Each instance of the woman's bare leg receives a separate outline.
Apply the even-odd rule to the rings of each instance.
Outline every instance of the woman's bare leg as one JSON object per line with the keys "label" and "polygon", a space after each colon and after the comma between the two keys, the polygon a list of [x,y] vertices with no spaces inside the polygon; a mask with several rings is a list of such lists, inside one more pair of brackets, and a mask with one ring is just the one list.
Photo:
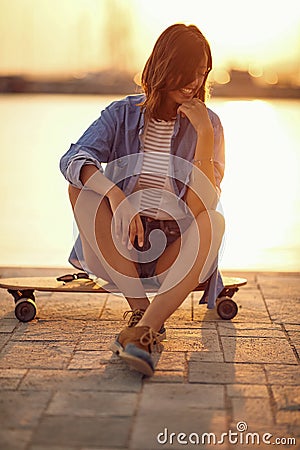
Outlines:
{"label": "woman's bare leg", "polygon": [[[176,259],[180,246],[180,238],[171,244],[160,258],[157,267],[158,274],[167,269],[161,286],[158,293],[145,313],[138,326],[149,326],[157,332],[161,326],[181,304],[187,296],[199,283],[199,281],[205,281],[210,274],[212,264],[216,259],[219,247],[220,247],[224,231],[224,219],[222,215],[214,210],[200,213],[196,218],[195,221],[184,234],[183,244],[180,253],[181,257]],[[195,235],[199,229],[200,241],[199,249],[195,251],[195,256],[191,260],[190,255],[197,244],[195,241]]]}
{"label": "woman's bare leg", "polygon": [[129,252],[124,245],[122,248],[123,256],[117,249],[113,241],[111,230],[112,213],[108,201],[92,191],[78,189],[70,185],[69,190],[69,195],[75,217],[80,233],[83,249],[83,253],[88,267],[96,276],[103,277],[103,266],[108,276],[124,295],[132,309],[141,309],[145,310],[149,305],[149,301],[139,277],[135,263],[131,259]]}

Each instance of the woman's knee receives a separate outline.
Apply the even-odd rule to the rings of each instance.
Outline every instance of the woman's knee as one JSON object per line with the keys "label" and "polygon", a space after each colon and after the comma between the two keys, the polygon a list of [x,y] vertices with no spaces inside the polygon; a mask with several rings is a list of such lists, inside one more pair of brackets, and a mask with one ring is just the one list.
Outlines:
{"label": "woman's knee", "polygon": [[81,189],[77,188],[74,186],[70,184],[69,183],[68,190],[69,198],[73,208],[74,209],[77,199],[81,191]]}
{"label": "woman's knee", "polygon": [[214,230],[218,231],[218,233],[223,235],[225,230],[225,220],[224,215],[219,212],[214,210],[209,212],[210,214],[211,219],[213,228]]}
{"label": "woman's knee", "polygon": [[217,233],[219,235],[223,235],[225,230],[225,220],[223,215],[219,212],[215,210],[206,210],[202,212],[197,216],[197,222],[201,229],[208,231],[208,230],[213,234]]}
{"label": "woman's knee", "polygon": [[73,208],[74,213],[76,217],[81,216],[90,218],[94,218],[94,222],[99,215],[102,219],[107,216],[111,219],[111,210],[107,198],[91,190],[85,189],[81,189],[77,188],[70,184],[68,188],[69,198]]}

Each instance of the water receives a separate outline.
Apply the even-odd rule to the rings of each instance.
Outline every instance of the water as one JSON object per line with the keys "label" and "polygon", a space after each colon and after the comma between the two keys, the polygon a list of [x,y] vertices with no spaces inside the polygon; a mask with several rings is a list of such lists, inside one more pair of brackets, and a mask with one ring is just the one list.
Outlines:
{"label": "water", "polygon": [[[271,100],[235,101],[216,99],[209,104],[220,116],[224,126],[226,142],[226,173],[223,183],[222,203],[226,218],[227,227],[225,245],[220,265],[224,269],[253,270],[300,270],[300,211],[299,196],[300,178],[299,174],[300,152],[299,101]],[[0,98],[0,146],[1,178],[0,266],[65,266],[73,238],[73,218],[67,195],[67,183],[59,172],[58,165],[60,157],[98,115],[103,107],[116,97],[90,96],[5,95]]]}

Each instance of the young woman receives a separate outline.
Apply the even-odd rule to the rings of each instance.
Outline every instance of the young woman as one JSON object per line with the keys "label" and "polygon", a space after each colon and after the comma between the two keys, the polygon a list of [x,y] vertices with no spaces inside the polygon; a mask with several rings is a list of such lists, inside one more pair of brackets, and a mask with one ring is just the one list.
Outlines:
{"label": "young woman", "polygon": [[[224,147],[222,126],[217,115],[205,107],[205,86],[208,74],[212,67],[211,51],[208,42],[196,26],[176,24],[166,29],[158,39],[142,73],[143,94],[129,96],[108,106],[82,136],[61,159],[61,171],[69,182],[69,195],[80,234],[69,259],[73,265],[114,284],[125,296],[131,308],[132,315],[127,327],[120,332],[112,349],[135,369],[147,375],[153,375],[154,367],[151,355],[152,345],[165,337],[164,323],[197,285],[211,277],[210,290],[215,293],[217,286],[217,258],[224,231],[224,217],[216,210],[224,168]],[[157,293],[150,304],[144,287],[145,281],[157,284]],[[106,163],[105,172],[100,163]]]}

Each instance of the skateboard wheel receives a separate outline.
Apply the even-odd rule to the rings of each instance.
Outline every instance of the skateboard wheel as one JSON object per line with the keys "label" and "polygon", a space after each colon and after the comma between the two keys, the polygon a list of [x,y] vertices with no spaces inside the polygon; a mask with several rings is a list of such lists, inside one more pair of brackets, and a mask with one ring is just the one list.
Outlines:
{"label": "skateboard wheel", "polygon": [[16,302],[15,309],[15,315],[18,320],[22,322],[28,322],[34,319],[35,316],[37,311],[36,308],[35,302],[31,299],[25,299],[23,298]]}
{"label": "skateboard wheel", "polygon": [[221,297],[218,302],[217,309],[218,314],[221,318],[225,320],[229,320],[235,317],[238,311],[238,308],[236,303],[229,297]]}

